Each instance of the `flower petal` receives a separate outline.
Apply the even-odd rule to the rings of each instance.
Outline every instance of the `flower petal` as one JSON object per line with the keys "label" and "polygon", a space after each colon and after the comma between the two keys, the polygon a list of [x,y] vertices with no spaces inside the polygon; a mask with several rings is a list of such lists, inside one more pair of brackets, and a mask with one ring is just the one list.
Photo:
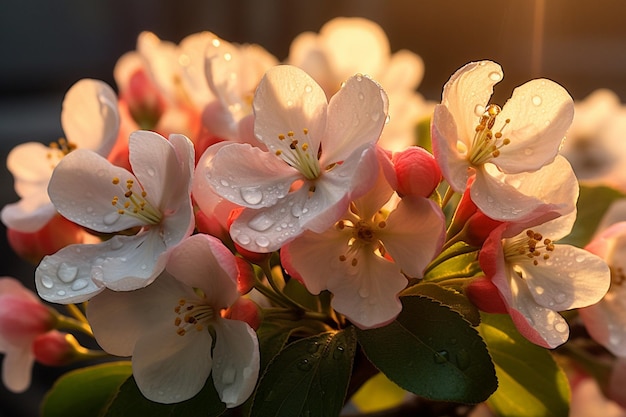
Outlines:
{"label": "flower petal", "polygon": [[[57,211],[53,204],[49,202],[43,205],[33,206],[31,199],[21,199],[19,202],[5,205],[0,213],[2,221],[8,228],[27,233],[37,232],[45,226],[57,213]],[[47,192],[41,195],[47,197]]]}
{"label": "flower petal", "polygon": [[299,172],[274,155],[247,144],[231,143],[220,148],[212,159],[208,160],[204,166],[198,166],[196,181],[207,181],[219,195],[241,206],[255,208],[272,206],[287,194],[292,183],[302,176]]}
{"label": "flower petal", "polygon": [[455,72],[444,86],[441,103],[449,110],[458,128],[458,137],[448,139],[456,147],[456,141],[463,142],[468,149],[474,136],[476,126],[486,107],[493,92],[493,86],[503,79],[503,73],[501,67],[497,63],[490,61],[480,61],[467,64]]}
{"label": "flower petal", "polygon": [[626,298],[623,290],[621,286],[615,285],[602,301],[596,304],[578,310],[587,330],[593,339],[605,347],[616,356],[621,357],[626,357],[626,320]]}
{"label": "flower petal", "polygon": [[281,150],[285,152],[291,152],[289,147],[292,142],[278,139],[280,134],[287,135],[290,131],[295,133],[296,139],[300,138],[304,128],[308,130],[307,141],[310,149],[317,150],[326,125],[327,100],[323,90],[311,77],[299,68],[287,65],[279,65],[269,69],[260,83],[256,91],[253,103],[255,118],[254,132],[260,141],[266,144],[271,153]]}
{"label": "flower petal", "polygon": [[493,160],[505,173],[514,173],[534,171],[551,162],[557,154],[566,132],[571,124],[574,114],[574,102],[566,90],[556,83],[545,79],[538,79],[530,81],[515,89],[511,97],[507,102],[496,120],[510,120],[502,132],[505,137],[510,139],[510,143],[502,148],[499,156]]}
{"label": "flower petal", "polygon": [[322,140],[322,154],[320,158],[320,163],[322,167],[347,159],[355,150],[365,145],[371,145],[378,141],[387,117],[388,105],[387,95],[378,83],[363,75],[355,75],[347,80],[343,86],[331,99],[328,106],[328,117],[326,131]]}
{"label": "flower petal", "polygon": [[2,363],[2,382],[7,389],[14,393],[21,393],[27,390],[30,387],[32,370],[34,362],[34,356],[30,348],[25,349],[13,349],[6,351]]}
{"label": "flower petal", "polygon": [[260,366],[260,358],[259,347],[256,333],[247,323],[237,320],[221,319],[214,324],[216,339],[213,354],[215,359],[212,376],[215,387],[222,401],[230,408],[240,405],[250,397],[256,385]]}
{"label": "flower petal", "polygon": [[93,151],[79,149],[70,153],[60,161],[51,178],[48,190],[51,200],[59,212],[65,217],[72,221],[90,229],[105,233],[117,232],[134,227],[144,225],[145,221],[129,215],[120,215],[116,206],[112,205],[113,198],[117,196],[123,203],[126,191],[126,180],[132,180],[136,183],[137,179],[127,170],[115,166]]}
{"label": "flower petal", "polygon": [[608,267],[602,259],[582,249],[573,246],[557,244],[554,251],[549,254],[549,258],[546,262],[541,261],[535,266],[530,262],[518,265],[523,269],[525,278],[532,295],[537,303],[553,310],[560,311],[588,306],[597,302],[605,295],[609,287],[610,279],[610,272]]}
{"label": "flower petal", "polygon": [[191,398],[201,391],[210,374],[213,362],[210,350],[212,343],[212,337],[206,329],[202,331],[191,331],[182,336],[178,335],[172,322],[160,322],[152,325],[150,329],[137,341],[133,354],[132,362],[133,374],[140,390],[145,397],[152,401],[166,404],[177,403]]}
{"label": "flower petal", "polygon": [[364,248],[354,255],[356,265],[348,261],[340,262],[339,265],[342,269],[329,276],[327,284],[329,292],[333,293],[332,305],[334,309],[343,314],[358,327],[364,329],[383,326],[396,318],[402,308],[397,294],[407,286],[407,279],[400,271],[398,266],[387,260],[367,251],[368,248]]}
{"label": "flower petal", "polygon": [[233,304],[238,297],[237,286],[238,267],[234,256],[216,237],[203,234],[196,234],[184,240],[172,250],[166,268],[169,273],[181,282],[191,287],[201,289],[204,293],[207,303],[217,309],[223,309]]}
{"label": "flower petal", "polygon": [[426,267],[442,247],[445,233],[445,219],[443,213],[437,204],[430,200],[423,198],[417,198],[413,199],[405,198],[398,205],[389,215],[386,221],[386,226],[377,232],[387,251],[401,270],[412,278],[421,278]]}
{"label": "flower petal", "polygon": [[61,125],[68,141],[77,145],[81,148],[95,151],[99,154],[105,156],[111,151],[117,138],[120,124],[116,94],[110,86],[100,80],[88,79],[81,79],[72,86],[66,93],[61,114]]}

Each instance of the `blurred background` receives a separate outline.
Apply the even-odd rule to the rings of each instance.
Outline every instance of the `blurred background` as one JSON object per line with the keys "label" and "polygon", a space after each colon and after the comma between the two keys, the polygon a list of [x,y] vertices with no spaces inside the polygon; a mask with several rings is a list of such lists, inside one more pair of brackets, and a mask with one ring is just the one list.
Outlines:
{"label": "blurred background", "polygon": [[[490,59],[501,63],[505,74],[504,81],[497,86],[494,101],[503,104],[513,88],[532,78],[545,77],[560,82],[577,101],[599,87],[612,88],[624,101],[626,97],[626,3],[622,0],[599,0],[580,2],[569,0],[514,0],[481,2],[450,0],[431,2],[408,0],[326,0],[306,1],[272,0],[119,0],[97,1],[71,0],[3,0],[0,4],[0,176],[0,206],[17,201],[13,188],[13,181],[4,164],[8,151],[19,143],[27,141],[51,142],[62,136],[60,121],[61,104],[65,91],[80,78],[99,78],[113,85],[113,68],[118,57],[135,47],[137,35],[144,30],[154,31],[161,39],[177,42],[190,33],[207,30],[228,41],[260,44],[280,59],[287,57],[291,40],[302,31],[318,31],[325,22],[336,16],[359,16],[368,18],[380,24],[387,34],[393,51],[406,48],[420,55],[425,62],[425,76],[418,90],[428,99],[438,100],[444,83],[456,69],[473,60]],[[59,372],[36,367],[32,388],[26,393],[13,396],[0,387],[0,417],[35,416],[39,400]],[[0,276],[15,276],[32,288],[34,266],[17,258],[8,247],[5,228],[0,224]]]}

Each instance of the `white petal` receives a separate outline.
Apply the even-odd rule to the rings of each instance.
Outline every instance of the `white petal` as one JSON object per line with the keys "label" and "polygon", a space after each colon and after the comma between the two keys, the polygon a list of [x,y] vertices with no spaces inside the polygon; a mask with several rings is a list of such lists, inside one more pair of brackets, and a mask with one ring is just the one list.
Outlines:
{"label": "white petal", "polygon": [[253,105],[255,117],[254,131],[259,140],[267,145],[268,149],[273,153],[279,150],[291,153],[289,140],[279,140],[279,134],[286,135],[291,131],[295,133],[295,138],[303,142],[303,129],[309,130],[306,140],[311,150],[317,150],[326,125],[327,100],[323,91],[311,77],[299,68],[287,65],[281,65],[270,68],[260,83],[255,95]]}
{"label": "white petal", "polygon": [[464,145],[465,153],[461,153],[457,146],[461,139],[458,134],[464,134],[458,131],[455,119],[448,108],[442,105],[437,105],[434,110],[431,126],[433,153],[437,160],[441,169],[443,177],[447,180],[453,190],[459,193],[463,193],[466,187],[467,181],[470,176],[474,171],[468,163],[466,151],[470,148],[466,145]]}
{"label": "white petal", "polygon": [[12,349],[6,352],[2,362],[2,381],[7,389],[14,393],[21,393],[25,391],[29,388],[31,381],[31,375],[34,362],[34,356],[29,346],[24,349]]}
{"label": "white petal", "polygon": [[421,278],[426,267],[439,251],[443,243],[445,231],[445,219],[438,205],[427,199],[417,199],[413,200],[403,199],[387,218],[385,228],[380,230],[380,237],[386,249],[400,269],[405,273],[414,278]]}
{"label": "white petal", "polygon": [[214,362],[212,378],[221,400],[230,408],[236,407],[248,399],[254,390],[258,378],[260,357],[257,336],[253,329],[246,323],[241,321],[222,319],[215,323],[216,340],[213,355],[215,360]]}
{"label": "white petal", "polygon": [[605,298],[596,304],[578,310],[587,330],[594,340],[601,344],[618,357],[626,357],[626,299],[622,286],[615,285],[605,297]]}
{"label": "white petal", "polygon": [[208,304],[219,310],[226,308],[233,304],[238,297],[237,286],[237,279],[238,271],[234,255],[215,237],[203,234],[196,234],[181,242],[171,253],[166,267],[168,272],[181,282],[191,287],[201,289]]}
{"label": "white petal", "polygon": [[510,143],[502,148],[500,156],[493,160],[504,172],[515,173],[533,171],[551,162],[557,154],[566,132],[572,121],[574,113],[574,107],[573,100],[564,88],[550,80],[536,79],[516,88],[498,116],[494,129],[499,129],[499,122],[507,119],[511,121],[503,130],[503,137],[510,138]]}
{"label": "white petal", "polygon": [[156,323],[137,341],[132,360],[133,374],[140,390],[145,397],[153,401],[167,404],[180,402],[192,398],[202,389],[210,374],[213,362],[211,356],[210,348],[212,341],[210,333],[205,329],[201,331],[190,331],[181,336],[176,333],[176,327],[172,322],[167,323]]}
{"label": "white petal", "polygon": [[[62,159],[53,173],[48,189],[51,201],[62,215],[72,221],[90,229],[106,233],[116,232],[146,224],[146,221],[127,215],[120,215],[117,207],[112,205],[113,198],[117,196],[120,200],[120,204],[124,203],[124,195],[127,191],[126,180],[132,180],[137,184],[137,179],[127,170],[113,165],[101,156],[92,151],[79,149],[72,152]],[[119,179],[119,183],[113,183],[114,178]]]}
{"label": "white petal", "polygon": [[174,308],[179,305],[179,300],[184,296],[197,298],[191,289],[187,288],[169,275],[164,273],[149,286],[135,291],[121,292],[106,290],[91,299],[87,306],[87,317],[92,328],[98,344],[109,353],[120,356],[131,356],[136,342],[141,336],[157,323],[166,323],[170,326],[170,330],[175,331],[174,320],[176,316]]}
{"label": "white petal", "polygon": [[361,75],[357,75],[348,79],[345,84],[331,99],[328,106],[328,115],[326,131],[322,140],[322,155],[319,163],[324,166],[347,159],[354,150],[366,145],[371,145],[378,141],[386,119],[388,108],[388,101],[386,93],[378,84],[367,77]]}
{"label": "white petal", "polygon": [[367,248],[363,248],[353,257],[358,260],[356,266],[352,266],[350,258],[340,264],[343,269],[342,273],[336,273],[329,277],[327,284],[329,291],[333,293],[332,305],[334,309],[343,314],[358,327],[365,328],[379,327],[389,323],[398,315],[402,308],[397,294],[406,287],[407,283],[406,277],[401,273],[397,265],[378,256],[371,252],[367,252]]}
{"label": "white petal", "polygon": [[493,86],[503,79],[503,73],[501,68],[497,63],[490,61],[481,61],[467,64],[454,73],[444,87],[442,98],[442,104],[446,106],[452,115],[458,128],[458,140],[463,142],[468,149],[474,135],[475,129],[493,92]]}
{"label": "white petal", "polygon": [[57,210],[52,203],[48,202],[48,204],[40,205],[33,207],[29,199],[22,199],[19,202],[5,205],[0,213],[2,221],[8,228],[28,233],[35,232],[39,230],[43,227],[57,214]]}
{"label": "white petal", "polygon": [[100,80],[88,79],[82,79],[76,83],[69,89],[64,98],[61,119],[63,130],[69,142],[73,143],[84,149],[90,149],[104,156],[108,155],[116,141],[120,124],[116,94],[110,86]]}
{"label": "white petal", "polygon": [[206,180],[219,195],[241,206],[255,208],[272,206],[289,192],[289,188],[295,180],[301,177],[300,173],[275,155],[261,150],[248,144],[233,143],[221,147],[204,168],[199,165],[198,176],[203,176],[202,180]]}
{"label": "white petal", "polygon": [[526,282],[530,289],[533,296],[537,303],[553,310],[560,311],[588,306],[597,302],[606,294],[610,283],[610,272],[608,267],[602,259],[582,249],[568,245],[555,245],[555,250],[549,253],[548,261],[539,260],[539,264],[535,266],[530,261],[521,265],[525,274]]}

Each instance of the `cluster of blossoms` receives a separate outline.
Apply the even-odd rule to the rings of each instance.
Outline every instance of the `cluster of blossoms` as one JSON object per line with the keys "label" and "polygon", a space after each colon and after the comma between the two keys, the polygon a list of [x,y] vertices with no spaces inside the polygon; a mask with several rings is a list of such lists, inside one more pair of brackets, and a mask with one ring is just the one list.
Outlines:
{"label": "cluster of blossoms", "polygon": [[[532,80],[517,88],[503,107],[489,101],[494,87],[504,76],[499,64],[489,61],[472,62],[457,70],[445,85],[440,103],[429,103],[415,91],[424,70],[420,57],[406,50],[391,54],[386,36],[376,24],[365,20],[340,18],[327,23],[319,33],[304,33],[294,40],[288,58],[282,63],[258,45],[234,45],[208,32],[193,34],[174,45],[146,32],[139,36],[137,49],[120,58],[114,71],[118,93],[101,81],[86,79],[74,84],[64,99],[61,120],[65,136],[55,144],[26,143],[13,150],[7,161],[20,201],[1,210],[15,252],[38,263],[34,280],[41,299],[70,306],[73,319],[50,310],[8,278],[0,283],[0,348],[4,383],[15,392],[27,388],[38,337],[65,327],[84,330],[109,354],[132,358],[132,374],[139,391],[150,401],[170,405],[194,398],[210,380],[225,407],[233,408],[262,393],[264,373],[270,379],[272,357],[303,338],[355,328],[358,336],[393,324],[403,312],[403,297],[429,283],[462,298],[478,312],[510,315],[514,330],[536,346],[553,349],[565,343],[569,336],[569,324],[559,312],[577,309],[591,337],[617,357],[626,357],[625,271],[620,250],[626,229],[618,211],[586,249],[558,242],[573,230],[580,184],[561,148],[574,117],[575,103],[563,87],[547,79]],[[274,353],[260,330],[269,323],[283,329],[284,341]],[[430,122],[431,141],[415,138],[416,124]],[[93,356],[73,344],[74,357]],[[86,315],[75,304],[85,303]]]}

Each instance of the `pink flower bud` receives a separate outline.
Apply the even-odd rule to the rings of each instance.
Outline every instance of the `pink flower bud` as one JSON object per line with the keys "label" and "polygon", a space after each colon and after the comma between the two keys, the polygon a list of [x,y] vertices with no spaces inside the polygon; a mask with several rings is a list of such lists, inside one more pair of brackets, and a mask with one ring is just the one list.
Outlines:
{"label": "pink flower bud", "polygon": [[500,313],[504,314],[508,312],[505,304],[497,288],[490,279],[484,276],[472,278],[464,288],[464,292],[468,299],[481,310],[490,313]]}
{"label": "pink flower bud", "polygon": [[40,335],[33,340],[33,351],[36,361],[47,366],[64,366],[70,364],[77,356],[78,350],[83,349],[73,335],[53,330]]}
{"label": "pink flower bud", "polygon": [[398,187],[397,191],[400,196],[418,196],[428,198],[439,184],[441,180],[441,172],[439,167],[433,156],[429,152],[422,148],[414,146],[410,147],[403,151],[394,154],[392,159],[396,172],[398,183]]}

